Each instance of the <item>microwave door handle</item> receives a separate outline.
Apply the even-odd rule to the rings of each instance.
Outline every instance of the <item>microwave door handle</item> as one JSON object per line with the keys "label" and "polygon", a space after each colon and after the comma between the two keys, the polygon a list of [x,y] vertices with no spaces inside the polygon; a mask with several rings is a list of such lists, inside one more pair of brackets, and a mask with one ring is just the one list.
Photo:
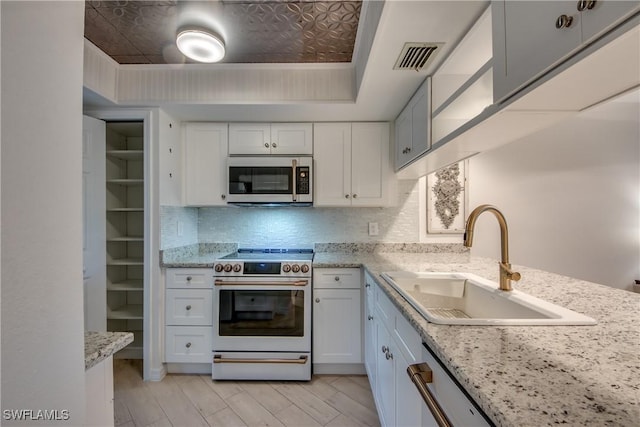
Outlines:
{"label": "microwave door handle", "polygon": [[296,187],[297,185],[297,159],[293,159],[292,162],[292,170],[293,168],[292,174],[293,172],[292,181],[292,201],[295,202],[297,201]]}

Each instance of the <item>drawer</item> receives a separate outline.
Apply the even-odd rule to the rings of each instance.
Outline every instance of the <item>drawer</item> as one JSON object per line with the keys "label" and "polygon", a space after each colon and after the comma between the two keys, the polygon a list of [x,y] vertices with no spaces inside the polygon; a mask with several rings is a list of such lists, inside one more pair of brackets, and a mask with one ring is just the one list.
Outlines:
{"label": "drawer", "polygon": [[380,289],[376,289],[376,306],[382,317],[380,320],[386,324],[390,329],[395,326],[395,321],[394,323],[395,316],[398,312],[395,306],[384,291],[385,290]]}
{"label": "drawer", "polygon": [[178,289],[166,289],[165,314],[165,323],[168,325],[185,325],[208,326],[212,325],[212,304],[213,290],[209,289],[194,289],[190,290]]}
{"label": "drawer", "polygon": [[331,269],[320,268],[318,269],[314,269],[313,280],[313,284],[314,288],[327,288],[338,289],[342,288],[347,289],[361,289],[361,270],[358,268],[343,268]]}
{"label": "drawer", "polygon": [[172,268],[166,270],[166,288],[212,288],[213,284],[213,269],[206,268],[192,269],[176,269]]}
{"label": "drawer", "polygon": [[210,326],[167,326],[165,340],[165,362],[182,363],[211,363],[212,359],[212,342],[213,328]]}
{"label": "drawer", "polygon": [[395,340],[404,357],[409,364],[417,363],[420,359],[422,351],[422,341],[420,336],[408,320],[397,310],[395,318],[395,327],[393,332]]}

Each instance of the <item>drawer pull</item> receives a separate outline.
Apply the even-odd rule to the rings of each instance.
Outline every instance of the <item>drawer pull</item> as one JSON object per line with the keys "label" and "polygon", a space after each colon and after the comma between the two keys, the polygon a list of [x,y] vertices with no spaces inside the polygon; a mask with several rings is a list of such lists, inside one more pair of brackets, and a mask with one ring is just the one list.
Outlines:
{"label": "drawer pull", "polygon": [[251,363],[260,364],[303,364],[307,363],[308,356],[301,356],[297,359],[277,359],[273,358],[257,359],[233,358],[223,358],[222,355],[215,355],[212,363],[242,363],[253,364]]}
{"label": "drawer pull", "polygon": [[189,342],[187,343],[186,343],[185,347],[188,348],[190,348],[192,344]]}
{"label": "drawer pull", "polygon": [[187,311],[191,310],[192,306],[190,305],[188,305],[185,307]]}
{"label": "drawer pull", "polygon": [[190,282],[192,280],[192,276],[187,276],[186,278],[187,282]]}
{"label": "drawer pull", "polygon": [[427,363],[420,363],[418,364],[410,365],[407,369],[407,373],[417,389],[437,423],[439,427],[451,427],[451,424],[446,415],[429,389],[426,384],[433,382],[433,373]]}
{"label": "drawer pull", "polygon": [[383,345],[381,349],[382,353],[386,353],[390,350],[389,349],[388,347]]}
{"label": "drawer pull", "polygon": [[340,281],[340,277],[339,276],[335,276],[334,279],[336,281]]}

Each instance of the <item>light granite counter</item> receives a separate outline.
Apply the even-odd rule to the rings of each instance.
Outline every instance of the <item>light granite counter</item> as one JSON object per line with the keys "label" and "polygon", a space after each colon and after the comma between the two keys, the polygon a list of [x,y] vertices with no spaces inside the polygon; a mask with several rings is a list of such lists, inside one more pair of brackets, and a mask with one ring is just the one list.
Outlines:
{"label": "light granite counter", "polygon": [[513,265],[522,275],[521,281],[514,283],[514,288],[594,318],[598,323],[593,326],[467,326],[437,325],[428,322],[379,276],[382,272],[403,270],[414,271],[453,271],[473,273],[494,281],[498,281],[498,263],[494,260],[472,257],[467,252],[445,253],[435,252],[429,253],[383,253],[361,252],[341,253],[319,252],[314,257],[314,268],[364,267],[420,334],[423,340],[437,355],[464,388],[497,426],[535,426],[566,424],[574,426],[597,425],[640,426],[640,295],[629,292],[521,266]]}
{"label": "light granite counter", "polygon": [[88,370],[120,350],[133,341],[134,337],[133,333],[129,332],[85,332],[85,370]]}
{"label": "light granite counter", "polygon": [[229,243],[202,243],[176,248],[167,249],[160,251],[160,263],[162,268],[212,268],[216,259],[229,254],[237,250],[237,244]]}

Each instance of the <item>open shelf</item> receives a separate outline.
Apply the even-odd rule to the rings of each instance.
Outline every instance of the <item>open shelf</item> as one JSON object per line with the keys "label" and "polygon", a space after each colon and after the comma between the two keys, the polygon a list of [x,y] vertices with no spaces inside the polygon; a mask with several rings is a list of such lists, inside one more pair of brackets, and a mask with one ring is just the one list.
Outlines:
{"label": "open shelf", "polygon": [[107,330],[112,331],[123,331],[134,332],[134,342],[118,353],[118,357],[143,358],[144,326],[144,219],[144,147],[142,122],[109,122],[107,126],[106,169],[106,212],[107,286]]}

